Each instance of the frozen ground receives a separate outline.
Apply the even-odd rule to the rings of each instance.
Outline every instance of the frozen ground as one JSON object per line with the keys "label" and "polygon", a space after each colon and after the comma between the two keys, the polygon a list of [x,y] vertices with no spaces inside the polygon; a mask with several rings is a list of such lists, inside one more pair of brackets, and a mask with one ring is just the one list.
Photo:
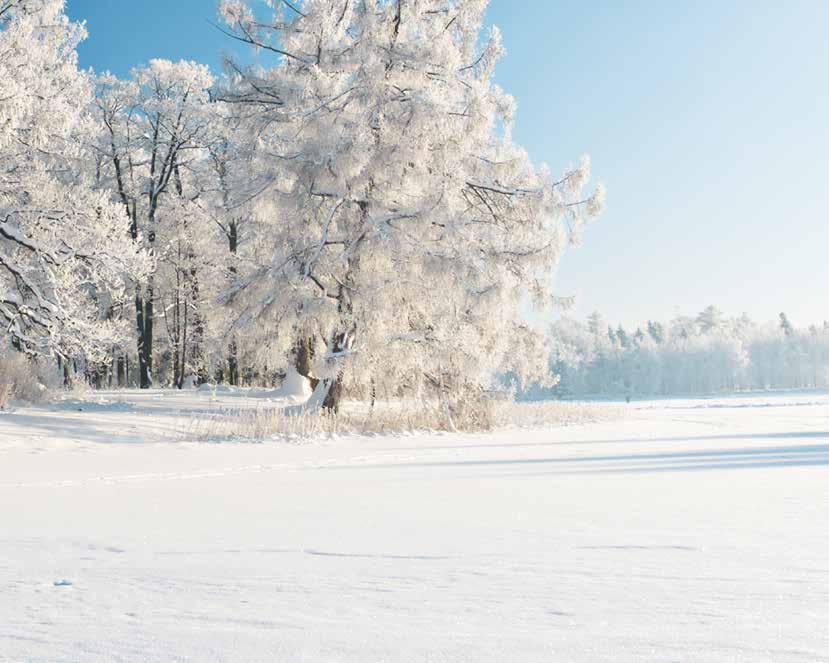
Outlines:
{"label": "frozen ground", "polygon": [[829,661],[829,397],[810,394],[634,403],[623,420],[556,429],[474,435],[350,438],[302,444],[200,444],[182,441],[182,421],[225,405],[249,407],[256,399],[201,393],[104,395],[101,403],[72,403],[0,414],[0,661],[324,661],[328,662],[639,661]]}

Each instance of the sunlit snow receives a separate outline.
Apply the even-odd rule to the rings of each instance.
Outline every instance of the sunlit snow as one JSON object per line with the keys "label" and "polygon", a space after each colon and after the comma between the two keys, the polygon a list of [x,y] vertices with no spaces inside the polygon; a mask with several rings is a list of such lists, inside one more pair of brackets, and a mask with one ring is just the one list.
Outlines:
{"label": "sunlit snow", "polygon": [[567,427],[475,435],[448,434],[389,437],[347,437],[301,443],[195,443],[183,441],[181,421],[232,402],[233,394],[189,393],[96,394],[93,399],[0,413],[0,660],[372,661],[821,661],[829,651],[829,543],[827,537],[829,483],[829,396],[806,394],[634,403],[620,420]]}

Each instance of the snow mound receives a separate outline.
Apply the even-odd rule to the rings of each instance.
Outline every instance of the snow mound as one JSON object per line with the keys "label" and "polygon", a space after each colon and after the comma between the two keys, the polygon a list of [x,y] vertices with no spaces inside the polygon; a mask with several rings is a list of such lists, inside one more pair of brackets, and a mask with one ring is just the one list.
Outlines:
{"label": "snow mound", "polygon": [[309,380],[300,374],[291,366],[287,371],[281,386],[272,395],[278,398],[287,398],[304,401],[308,399],[312,392]]}
{"label": "snow mound", "polygon": [[198,378],[195,374],[190,374],[184,377],[181,389],[186,390],[196,389],[198,385],[197,384]]}
{"label": "snow mound", "polygon": [[205,393],[231,393],[235,391],[234,387],[224,384],[203,383],[197,387],[197,391]]}
{"label": "snow mound", "polygon": [[48,404],[47,409],[53,411],[79,411],[102,412],[127,412],[135,410],[135,404],[122,400],[113,400],[102,398],[92,400],[88,400],[73,398],[62,398]]}

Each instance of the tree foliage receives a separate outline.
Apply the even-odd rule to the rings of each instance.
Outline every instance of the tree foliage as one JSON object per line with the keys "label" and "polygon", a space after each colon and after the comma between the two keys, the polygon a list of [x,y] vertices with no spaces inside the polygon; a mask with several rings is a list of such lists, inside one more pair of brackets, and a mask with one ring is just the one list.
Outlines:
{"label": "tree foliage", "polygon": [[595,313],[586,324],[565,317],[553,324],[549,332],[554,352],[550,370],[560,376],[560,383],[553,391],[536,389],[527,393],[536,394],[578,396],[667,395],[704,394],[727,391],[776,389],[829,388],[829,326],[796,329],[790,324],[783,328],[779,323],[756,324],[744,315],[730,319],[713,307],[709,307],[694,318],[680,316],[665,326],[651,320],[648,324],[649,334],[635,335],[632,342],[623,344],[617,332],[594,334]]}
{"label": "tree foliage", "polygon": [[16,348],[31,353],[54,353],[65,358],[79,352],[95,358],[114,343],[124,342],[124,328],[113,319],[113,311],[123,305],[125,276],[140,274],[146,265],[140,250],[123,247],[128,225],[122,211],[110,203],[107,194],[93,191],[94,155],[90,149],[92,86],[88,76],[78,70],[75,48],[85,34],[83,27],[66,20],[60,0],[8,0],[0,3],[0,213],[0,321]]}
{"label": "tree foliage", "polygon": [[501,371],[509,371],[523,380],[542,377],[543,344],[524,319],[527,301],[544,308],[555,304],[550,277],[566,244],[575,240],[583,219],[601,211],[602,190],[584,198],[582,192],[590,173],[587,159],[558,178],[532,164],[525,151],[511,141],[514,101],[493,82],[494,67],[503,51],[497,28],[480,37],[485,2],[385,1],[369,3],[316,0],[295,7],[278,2],[271,17],[259,21],[253,8],[236,0],[222,3],[223,15],[235,38],[279,55],[276,65],[262,72],[233,67],[236,74],[223,98],[244,107],[249,132],[257,136],[263,164],[275,183],[257,200],[256,213],[263,222],[262,250],[224,299],[238,311],[237,327],[266,333],[261,345],[283,362],[298,339],[311,338],[317,348],[314,375],[333,390],[344,380],[361,389],[380,382],[385,389],[483,391]]}

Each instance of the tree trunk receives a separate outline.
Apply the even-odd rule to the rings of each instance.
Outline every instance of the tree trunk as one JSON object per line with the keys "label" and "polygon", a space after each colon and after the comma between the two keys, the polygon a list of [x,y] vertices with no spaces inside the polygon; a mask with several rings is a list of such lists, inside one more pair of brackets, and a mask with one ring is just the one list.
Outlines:
{"label": "tree trunk", "polygon": [[[191,348],[190,352],[191,362],[194,368],[199,384],[207,382],[208,376],[205,363],[203,343],[204,337],[204,323],[199,306],[199,287],[198,274],[195,265],[196,255],[191,251],[190,256],[191,264],[189,276],[190,280],[189,296],[193,310],[192,314]],[[187,324],[188,317],[185,315],[185,325]],[[185,335],[188,331],[185,326]]]}
{"label": "tree trunk", "polygon": [[117,374],[117,386],[120,388],[128,386],[127,383],[127,361],[126,356],[122,355],[117,358],[117,366],[116,370]]}
{"label": "tree trunk", "polygon": [[237,346],[235,341],[231,341],[229,348],[228,365],[228,380],[231,385],[238,386],[239,382],[239,370],[237,352]]}
{"label": "tree trunk", "polygon": [[338,414],[342,398],[342,374],[338,373],[335,378],[328,380],[330,382],[326,396],[322,404],[322,409],[331,414]]}
{"label": "tree trunk", "polygon": [[[135,304],[136,314],[137,353],[139,368],[139,376],[145,375],[144,356],[145,332],[144,317],[144,302],[140,290],[140,286],[136,286]],[[140,387],[145,388],[143,378],[140,378]]]}
{"label": "tree trunk", "polygon": [[147,288],[146,300],[142,295],[139,288],[137,288],[135,301],[138,342],[139,383],[140,389],[149,389],[152,385],[152,356],[153,334],[153,288],[151,283]]}
{"label": "tree trunk", "polygon": [[63,376],[64,388],[69,389],[72,387],[72,375],[68,359],[64,359],[62,362]]}
{"label": "tree trunk", "polygon": [[295,368],[298,374],[306,378],[310,381],[311,388],[315,389],[319,380],[312,376],[312,362],[314,354],[313,347],[313,339],[309,337],[302,337],[297,341],[294,352]]}
{"label": "tree trunk", "polygon": [[[331,414],[338,414],[342,398],[343,384],[343,374],[342,370],[338,370],[335,377],[327,379],[329,383],[327,393],[321,407]],[[331,352],[335,355],[346,350],[348,335],[344,333],[338,333],[334,335]]]}
{"label": "tree trunk", "polygon": [[[239,381],[238,347],[235,339],[232,339],[229,345],[228,352],[228,380],[231,385],[238,386]],[[229,252],[231,256],[229,268],[229,274],[234,275],[238,272],[234,261],[238,248],[238,226],[235,220],[231,220],[228,225],[228,231],[227,235]]]}
{"label": "tree trunk", "polygon": [[180,334],[181,340],[181,347],[179,357],[179,367],[177,368],[178,380],[176,386],[179,390],[183,388],[186,368],[187,339],[188,325],[188,309],[187,302],[185,299],[184,306],[184,311]]}

